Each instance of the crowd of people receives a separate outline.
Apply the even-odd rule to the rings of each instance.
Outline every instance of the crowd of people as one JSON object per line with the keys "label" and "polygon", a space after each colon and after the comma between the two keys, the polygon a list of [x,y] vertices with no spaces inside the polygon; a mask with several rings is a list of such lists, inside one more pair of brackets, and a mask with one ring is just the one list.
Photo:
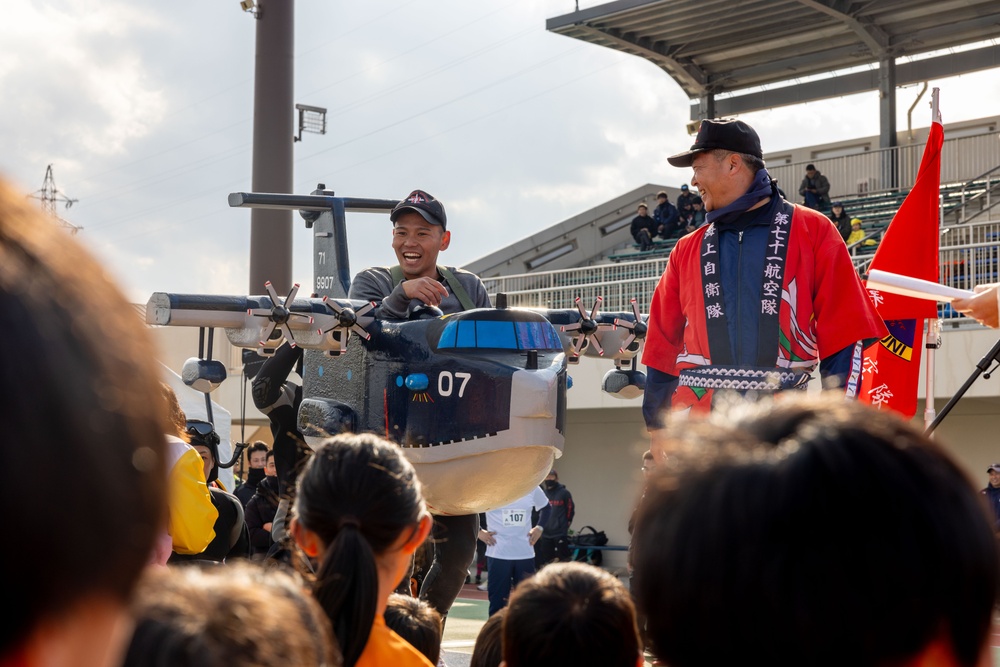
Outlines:
{"label": "crowd of people", "polygon": [[[491,612],[471,655],[475,667],[576,666],[636,667],[646,660],[681,667],[740,662],[775,665],[979,665],[990,658],[988,641],[1000,583],[995,525],[1000,472],[990,466],[990,487],[980,494],[944,447],[897,417],[843,398],[857,345],[885,334],[851,266],[842,236],[820,212],[789,205],[766,173],[756,132],[741,121],[705,121],[691,150],[670,157],[671,164],[693,167],[707,222],[680,240],[653,297],[643,361],[650,371],[642,408],[651,437],[641,482],[619,494],[637,507],[630,525],[630,587],[603,569],[562,558],[574,501],[554,471],[526,497],[486,513],[484,528],[475,514],[444,522],[429,509],[418,474],[399,446],[375,434],[339,434],[311,448],[252,447],[251,470],[232,493],[219,482],[219,437],[212,423],[187,418],[161,379],[151,338],[111,279],[80,245],[8,187],[0,184],[0,320],[8,340],[0,365],[0,407],[10,439],[0,500],[18,511],[8,513],[7,533],[28,539],[21,548],[4,550],[8,619],[0,640],[0,667],[175,665],[433,666],[442,664],[441,639],[456,587],[455,564],[463,580],[475,557],[476,538],[486,543]],[[377,293],[382,317],[429,305],[451,313],[483,302],[478,277],[435,264],[449,240],[443,204],[418,189],[391,216],[400,275],[369,269],[357,289]],[[795,391],[801,373],[774,373],[789,323],[767,308],[768,293],[798,279],[797,315],[818,338],[793,355],[819,363],[827,391],[818,397]],[[997,285],[985,285],[960,305],[997,327]],[[300,390],[280,380],[258,392],[270,416],[293,405]],[[409,586],[418,554],[429,543],[432,572],[417,592]],[[737,387],[721,382],[732,368],[761,373],[762,381]],[[677,225],[665,192],[656,223]],[[727,298],[756,288],[747,313]],[[788,247],[790,229],[801,229],[799,245]],[[696,407],[684,418],[669,410]]]}

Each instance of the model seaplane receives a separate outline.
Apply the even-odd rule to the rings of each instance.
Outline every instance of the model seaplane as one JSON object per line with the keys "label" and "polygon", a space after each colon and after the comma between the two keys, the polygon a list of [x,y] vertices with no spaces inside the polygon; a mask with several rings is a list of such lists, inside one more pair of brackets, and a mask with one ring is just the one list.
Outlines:
{"label": "model seaplane", "polygon": [[[322,188],[309,195],[234,193],[229,196],[230,206],[298,209],[313,233],[315,287],[310,298],[300,298],[298,285],[280,296],[269,282],[260,296],[227,296],[154,293],[147,304],[146,322],[155,325],[223,328],[231,343],[268,357],[284,342],[305,349],[302,371],[303,398],[298,413],[298,429],[313,447],[323,438],[340,432],[374,432],[400,444],[415,467],[434,513],[471,514],[501,506],[522,496],[539,484],[563,450],[568,366],[584,356],[605,356],[615,363],[602,382],[604,391],[628,399],[642,393],[646,377],[636,369],[636,359],[647,329],[634,298],[631,312],[600,313],[600,298],[588,311],[579,300],[573,309],[507,308],[505,294],[496,295],[494,308],[469,310],[445,316],[433,307],[416,308],[407,321],[374,318],[375,303],[347,299],[350,283],[346,229],[346,212],[389,212],[397,201],[339,197]],[[182,376],[189,384],[209,391],[225,379],[225,366],[209,359],[189,359]]]}

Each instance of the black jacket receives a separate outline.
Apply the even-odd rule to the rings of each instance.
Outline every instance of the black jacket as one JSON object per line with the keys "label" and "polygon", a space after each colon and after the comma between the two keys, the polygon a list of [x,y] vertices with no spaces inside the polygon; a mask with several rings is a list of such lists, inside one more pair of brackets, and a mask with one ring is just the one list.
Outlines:
{"label": "black jacket", "polygon": [[264,528],[265,524],[273,522],[279,504],[279,486],[278,477],[265,477],[257,486],[257,490],[246,506],[245,518],[250,540],[252,554],[266,554],[273,542],[271,536],[270,530]]}
{"label": "black jacket", "polygon": [[575,515],[575,506],[571,494],[564,485],[556,481],[550,486],[547,482],[543,482],[542,487],[548,499],[551,510],[549,520],[543,528],[543,538],[557,538],[566,536]]}
{"label": "black jacket", "polygon": [[247,473],[247,479],[236,487],[234,493],[241,502],[245,509],[250,500],[257,491],[257,486],[265,476],[264,468],[250,468]]}

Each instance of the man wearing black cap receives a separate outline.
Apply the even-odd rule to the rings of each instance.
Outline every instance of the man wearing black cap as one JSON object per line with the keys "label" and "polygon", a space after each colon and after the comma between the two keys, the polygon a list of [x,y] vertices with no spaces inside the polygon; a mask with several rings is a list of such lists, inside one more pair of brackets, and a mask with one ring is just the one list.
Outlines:
{"label": "man wearing black cap", "polygon": [[830,204],[830,199],[829,195],[830,185],[829,180],[817,170],[813,164],[809,164],[806,168],[806,173],[800,185],[799,192],[803,197],[805,205],[811,208],[819,210],[826,210]]}
{"label": "man wearing black cap", "polygon": [[[804,387],[818,362],[825,386],[845,386],[851,396],[860,382],[861,342],[881,338],[886,332],[854,269],[844,243],[826,215],[786,202],[765,169],[758,134],[742,120],[703,120],[692,149],[668,158],[673,167],[693,167],[692,185],[698,188],[705,206],[707,224],[681,239],[673,250],[650,304],[649,327],[642,359],[648,370],[642,410],[648,427],[654,433],[662,427],[665,409],[689,407],[701,412],[710,409],[714,389],[734,390],[741,395]],[[654,454],[660,449],[654,437]]]}
{"label": "man wearing black cap", "polygon": [[[478,276],[470,272],[437,264],[438,254],[449,247],[450,239],[444,205],[424,190],[415,190],[394,207],[390,215],[393,225],[392,246],[399,264],[392,267],[369,267],[356,275],[348,292],[351,299],[380,302],[374,314],[382,319],[406,319],[419,308],[436,307],[445,315],[475,308],[490,308],[491,303],[485,288]],[[479,522],[478,514],[452,516],[434,515],[433,536],[425,543],[433,552],[431,564],[424,576],[420,596],[445,617],[465,582],[469,565],[475,557]]]}
{"label": "man wearing black cap", "polygon": [[370,267],[357,274],[352,282],[349,295],[351,299],[381,302],[375,312],[376,316],[386,319],[406,319],[415,308],[422,306],[438,307],[445,315],[473,308],[492,307],[488,295],[480,279],[475,274],[452,267],[444,267],[437,264],[438,254],[449,247],[450,240],[445,209],[441,202],[422,190],[414,190],[391,211],[390,219],[393,224],[392,246],[399,265],[392,267]]}
{"label": "man wearing black cap", "polygon": [[1000,534],[1000,463],[995,463],[987,468],[989,483],[980,493],[986,498],[992,512],[994,532]]}

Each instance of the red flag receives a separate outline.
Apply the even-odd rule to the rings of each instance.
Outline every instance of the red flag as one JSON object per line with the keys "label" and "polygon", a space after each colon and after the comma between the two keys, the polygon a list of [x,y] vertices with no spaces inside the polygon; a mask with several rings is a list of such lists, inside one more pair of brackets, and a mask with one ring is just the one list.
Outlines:
{"label": "red flag", "polygon": [[[936,302],[872,290],[868,293],[889,330],[889,335],[864,350],[861,372],[862,379],[858,397],[862,402],[893,410],[910,419],[916,411],[924,318],[937,318]],[[891,221],[876,252],[869,268],[937,282],[939,269],[939,217],[940,155],[943,142],[943,128],[938,118],[932,123],[915,183]]]}

